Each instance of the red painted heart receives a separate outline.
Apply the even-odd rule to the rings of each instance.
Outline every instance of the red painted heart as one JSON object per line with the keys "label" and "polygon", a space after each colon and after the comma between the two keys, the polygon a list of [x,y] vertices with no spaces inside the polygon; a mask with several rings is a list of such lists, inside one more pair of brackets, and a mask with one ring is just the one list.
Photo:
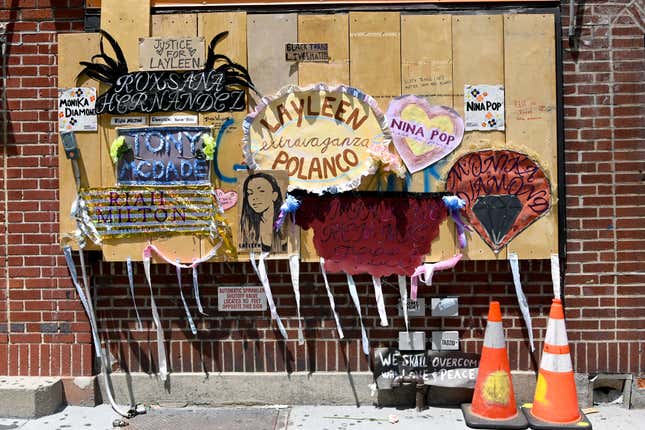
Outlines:
{"label": "red painted heart", "polygon": [[465,215],[473,227],[487,244],[496,252],[508,244],[513,238],[547,212],[551,205],[551,187],[548,179],[539,165],[524,154],[507,150],[485,150],[464,155],[454,164],[448,173],[446,181],[446,190],[466,201]]}
{"label": "red painted heart", "polygon": [[412,95],[405,95],[392,100],[386,114],[394,145],[402,159],[411,173],[417,172],[441,159],[453,151],[461,142],[464,132],[463,119],[450,107],[430,105],[426,99]]}

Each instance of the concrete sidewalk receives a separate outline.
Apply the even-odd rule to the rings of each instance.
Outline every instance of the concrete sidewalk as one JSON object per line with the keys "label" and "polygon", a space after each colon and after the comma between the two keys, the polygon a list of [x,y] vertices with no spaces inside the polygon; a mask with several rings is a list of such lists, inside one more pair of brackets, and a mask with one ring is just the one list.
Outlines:
{"label": "concrete sidewalk", "polygon": [[[430,428],[445,430],[461,430],[466,429],[460,409],[440,408],[431,408],[418,413],[412,408],[406,409],[345,406],[270,406],[266,407],[212,408],[151,408],[147,414],[131,419],[125,430],[141,430],[145,429],[218,430],[369,430],[377,429],[390,430],[426,430]],[[107,404],[93,408],[69,406],[59,413],[36,419],[22,419],[0,418],[0,430],[18,429],[23,430],[113,430],[112,422],[119,417]],[[645,409],[627,410],[616,405],[597,406],[600,412],[588,415],[595,430],[632,430],[642,428],[645,421]]]}

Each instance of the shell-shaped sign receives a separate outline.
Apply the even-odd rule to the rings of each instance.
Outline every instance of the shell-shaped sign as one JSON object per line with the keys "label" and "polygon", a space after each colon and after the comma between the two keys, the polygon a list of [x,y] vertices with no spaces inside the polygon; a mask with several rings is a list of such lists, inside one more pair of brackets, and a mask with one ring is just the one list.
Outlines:
{"label": "shell-shaped sign", "polygon": [[550,209],[552,194],[549,179],[538,163],[524,154],[508,150],[485,150],[466,154],[457,160],[448,173],[446,180],[446,190],[456,195],[465,201],[464,213],[469,221],[485,242],[497,253],[515,237]]}
{"label": "shell-shaped sign", "polygon": [[283,88],[276,96],[263,99],[254,112],[245,118],[243,127],[245,140],[244,149],[247,164],[251,169],[272,170],[286,170],[289,176],[289,190],[300,189],[315,193],[348,191],[359,186],[362,177],[374,173],[376,165],[369,151],[372,145],[389,143],[390,137],[385,125],[384,117],[373,99],[355,88],[344,86],[328,87],[322,83],[312,87],[302,88],[292,86]]}

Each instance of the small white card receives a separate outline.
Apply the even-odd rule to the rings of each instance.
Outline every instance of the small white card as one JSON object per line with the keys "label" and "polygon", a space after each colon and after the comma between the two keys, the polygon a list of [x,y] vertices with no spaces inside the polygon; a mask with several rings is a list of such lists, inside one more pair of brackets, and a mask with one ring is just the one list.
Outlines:
{"label": "small white card", "polygon": [[491,131],[496,130],[501,131],[505,130],[504,88],[503,85],[480,85],[464,85],[464,94],[465,131]]}
{"label": "small white card", "polygon": [[66,89],[58,88],[58,120],[60,132],[73,131],[97,131],[97,117],[95,109],[96,97],[96,89],[89,87],[75,87]]}
{"label": "small white card", "polygon": [[459,350],[459,333],[456,331],[432,331],[432,350],[446,351],[447,350]]}

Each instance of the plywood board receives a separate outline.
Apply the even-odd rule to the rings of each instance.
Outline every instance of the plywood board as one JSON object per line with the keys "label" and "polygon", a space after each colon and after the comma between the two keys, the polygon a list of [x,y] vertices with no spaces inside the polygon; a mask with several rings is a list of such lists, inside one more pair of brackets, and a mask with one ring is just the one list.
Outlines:
{"label": "plywood board", "polygon": [[[453,101],[452,72],[452,21],[449,15],[407,15],[401,15],[401,90],[402,94],[413,94],[424,97],[432,104],[452,107]],[[453,220],[446,220],[440,226],[439,236],[433,241],[431,253],[427,257],[427,261],[437,261],[451,257],[456,251],[456,240]],[[446,184],[431,176],[432,166],[423,171],[413,174],[409,190],[415,192],[432,192],[444,190]]]}
{"label": "plywood board", "polygon": [[[376,100],[381,110],[385,113],[391,99],[401,94],[401,56],[400,12],[351,12],[349,16],[350,60],[350,84],[371,96]],[[364,190],[385,189],[385,178],[375,175],[364,179],[359,189]]]}
{"label": "plywood board", "polygon": [[[463,117],[464,111],[463,89],[465,84],[500,84],[504,82],[503,17],[499,15],[453,15],[452,21],[453,91],[454,95],[453,107]],[[441,172],[444,179],[449,169],[458,158],[466,153],[486,148],[503,148],[506,143],[504,132],[466,132],[462,144],[450,158]],[[463,252],[465,258],[473,260],[506,259],[506,249],[502,250],[499,254],[495,254],[475,232],[470,232],[468,236],[468,248]]]}
{"label": "plywood board", "polygon": [[381,109],[385,112],[391,98],[400,95],[401,89],[401,51],[400,12],[351,12],[349,16],[350,46],[350,83],[376,99]]}
{"label": "plywood board", "polygon": [[335,84],[349,84],[349,51],[348,14],[318,15],[300,14],[298,18],[298,43],[328,43],[329,63],[298,63],[299,85],[303,86],[322,82],[330,85]]}
{"label": "plywood board", "polygon": [[296,42],[298,38],[297,26],[298,22],[297,14],[256,14],[247,16],[248,65],[249,71],[258,90],[263,95],[272,95],[286,85],[298,83],[298,73],[296,63],[287,62],[285,58],[285,44]]}
{"label": "plywood board", "polygon": [[506,140],[508,146],[527,154],[537,162],[551,179],[553,205],[549,212],[530,226],[509,243],[508,252],[516,252],[520,259],[548,259],[551,253],[558,252],[557,221],[557,126],[554,15],[529,14],[517,15],[504,15],[505,86],[506,112]]}
{"label": "plywood board", "polygon": [[[126,8],[121,0],[104,0],[101,6],[101,29],[111,34],[118,43],[126,59],[129,71],[139,71],[139,37],[150,37],[150,0],[144,0],[130,1]],[[114,169],[109,157],[109,147],[116,135],[114,128],[110,125],[112,115],[104,114],[100,116],[101,162],[102,186],[112,186],[117,182]],[[100,89],[101,93],[107,90],[106,86],[102,84]],[[110,48],[106,47],[108,55],[113,55]],[[132,114],[138,116],[142,114]]]}
{"label": "plywood board", "polygon": [[[302,86],[319,83],[336,84],[349,84],[349,14],[338,14],[330,15],[298,15],[298,42],[305,43],[313,43],[317,42],[328,43],[330,59],[329,63],[299,63],[299,85]],[[301,261],[317,262],[319,258],[313,244],[313,229],[308,230],[301,230]]]}
{"label": "plywood board", "polygon": [[[234,166],[243,163],[242,144],[243,135],[242,124],[247,112],[231,112],[229,113],[214,113],[200,114],[200,125],[213,126],[213,136],[217,135],[223,123],[230,117],[233,121],[232,125],[227,128],[218,146],[217,168],[213,170],[212,179],[215,188],[220,189],[225,192],[236,192],[237,187]],[[247,63],[247,17],[245,12],[224,12],[220,13],[198,14],[198,35],[204,37],[207,45],[219,32],[228,31],[228,36],[220,41],[215,49],[215,53],[226,55],[233,61],[246,67]],[[237,239],[237,205],[225,212],[225,219],[231,227],[234,244]],[[208,238],[202,240],[202,255],[205,255],[212,249],[213,245]],[[225,259],[223,250],[218,253],[218,259]]]}
{"label": "plywood board", "polygon": [[[82,68],[78,61],[89,60],[99,49],[99,35],[95,33],[85,33],[81,34],[58,34],[58,88],[68,88],[76,86],[85,86],[97,88],[98,84],[94,80],[82,79],[77,81],[77,77]],[[70,215],[71,206],[76,197],[76,184],[72,168],[71,161],[67,159],[59,138],[59,211],[61,244],[73,244],[73,233],[76,228],[76,223]],[[78,163],[81,175],[81,187],[100,186],[101,182],[101,166],[99,137],[98,132],[76,132],[75,136],[80,153]]]}

